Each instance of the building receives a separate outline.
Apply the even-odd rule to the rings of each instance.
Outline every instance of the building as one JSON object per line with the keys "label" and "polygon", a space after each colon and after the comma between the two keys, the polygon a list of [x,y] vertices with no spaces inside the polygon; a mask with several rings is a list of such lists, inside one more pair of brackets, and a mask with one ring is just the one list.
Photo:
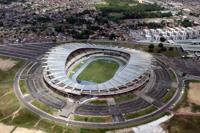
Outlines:
{"label": "building", "polygon": [[184,40],[199,38],[200,36],[200,26],[196,26],[198,27],[186,27],[188,28],[182,27],[175,27],[173,28],[167,27],[163,29],[144,29],[142,33],[142,34],[145,38],[147,41],[156,42],[160,42],[161,37],[165,38],[167,40],[171,40],[177,42],[175,41]]}
{"label": "building", "polygon": [[[149,81],[150,74],[153,57],[150,54],[140,51],[132,49],[115,47],[109,46],[98,45],[84,44],[67,44],[65,45],[57,46],[49,51],[43,58],[43,68],[44,68],[43,72],[43,76],[46,84],[54,90],[58,91],[64,95],[68,93],[78,95],[91,95],[95,96],[110,95],[119,94],[134,90],[142,86]],[[102,83],[88,84],[82,84],[82,83],[72,79],[70,76],[67,76],[70,71],[81,62],[86,62],[90,61],[95,58],[95,59],[100,57],[106,59],[112,60],[116,60],[124,63],[119,63],[121,69],[115,73],[115,74],[111,79],[107,81]]]}

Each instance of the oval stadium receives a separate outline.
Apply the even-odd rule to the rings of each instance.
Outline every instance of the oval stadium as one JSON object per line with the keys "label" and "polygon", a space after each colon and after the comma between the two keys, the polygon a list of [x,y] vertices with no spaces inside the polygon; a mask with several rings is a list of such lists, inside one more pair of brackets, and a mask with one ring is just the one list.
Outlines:
{"label": "oval stadium", "polygon": [[[16,75],[15,86],[15,90],[18,97],[27,108],[43,118],[62,123],[91,128],[107,128],[126,127],[132,125],[138,124],[155,119],[168,113],[170,108],[172,107],[179,97],[181,91],[177,87],[176,75],[173,70],[164,62],[152,54],[142,51],[124,47],[120,47],[117,45],[107,45],[87,43],[67,43],[65,44],[57,45],[53,47],[35,61],[28,61]],[[25,85],[29,90],[24,90]],[[20,84],[24,83],[24,86]]]}
{"label": "oval stadium", "polygon": [[[152,57],[150,54],[139,51],[133,49],[123,48],[108,46],[99,45],[83,44],[76,45],[72,44],[73,45],[63,45],[52,49],[47,53],[43,59],[44,68],[43,72],[44,78],[47,84],[58,91],[65,93],[70,93],[79,95],[83,94],[92,95],[109,95],[118,94],[134,90],[140,87],[148,81],[149,79],[152,62]],[[101,76],[104,72],[111,73],[106,76]],[[102,68],[101,64],[106,65],[107,68]],[[96,69],[103,69],[105,70],[100,72]],[[99,79],[96,82],[94,78]],[[93,79],[91,75],[95,75]],[[78,79],[81,77],[83,79]],[[99,65],[95,65],[99,63]]]}

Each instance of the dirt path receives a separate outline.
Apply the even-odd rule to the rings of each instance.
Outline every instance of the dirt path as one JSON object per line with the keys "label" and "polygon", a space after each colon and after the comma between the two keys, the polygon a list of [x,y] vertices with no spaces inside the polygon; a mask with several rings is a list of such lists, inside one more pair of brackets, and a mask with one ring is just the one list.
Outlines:
{"label": "dirt path", "polygon": [[10,69],[16,65],[17,63],[18,62],[11,59],[4,59],[0,58],[0,70],[5,71],[9,70]]}

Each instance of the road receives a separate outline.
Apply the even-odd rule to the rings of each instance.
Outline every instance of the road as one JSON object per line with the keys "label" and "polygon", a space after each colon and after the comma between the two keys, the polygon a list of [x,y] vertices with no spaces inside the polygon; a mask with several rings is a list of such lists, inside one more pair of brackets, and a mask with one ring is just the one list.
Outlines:
{"label": "road", "polygon": [[[58,116],[54,116],[43,111],[35,107],[29,103],[27,103],[20,89],[19,84],[20,77],[25,67],[24,65],[17,73],[16,76],[14,83],[14,90],[17,97],[22,103],[27,108],[31,111],[39,115],[40,117],[51,120],[61,123],[65,123],[67,124],[74,125],[87,128],[114,128],[125,127],[135,123],[138,123],[143,122],[149,119],[151,119],[157,116],[158,116],[170,108],[176,101],[180,99],[179,97],[181,96],[182,88],[183,88],[182,85],[184,84],[179,84],[179,86],[177,90],[176,95],[167,103],[154,112],[151,113],[137,118],[124,121],[121,121],[113,123],[95,123],[85,122],[75,121],[64,118]],[[28,65],[28,64],[29,63],[25,64]],[[180,78],[179,80],[181,80]]]}
{"label": "road", "polygon": [[[28,109],[41,117],[46,119],[55,121],[60,123],[64,123],[72,125],[74,125],[87,128],[120,128],[128,126],[132,125],[131,124],[143,122],[149,120],[158,116],[167,110],[168,110],[174,106],[174,104],[178,102],[183,94],[184,90],[184,81],[187,79],[185,79],[178,74],[176,75],[178,80],[178,87],[176,92],[172,99],[167,103],[162,106],[157,110],[156,111],[146,115],[133,119],[122,121],[111,123],[97,123],[83,122],[70,120],[62,117],[56,116],[54,116],[43,111],[35,107],[28,102],[26,101],[26,97],[24,97],[20,89],[19,84],[20,77],[22,76],[23,71],[25,68],[25,66],[23,66],[16,74],[14,83],[13,88],[16,95],[20,102]],[[28,59],[29,61],[33,61],[33,62],[29,62],[27,61],[26,65],[29,65],[29,63],[34,63],[38,56],[42,55],[42,53],[49,49],[44,46],[45,48],[45,50],[39,54],[36,53],[37,49],[41,49],[40,48],[39,44],[38,46],[31,46],[32,50],[35,51],[34,53],[33,59],[32,56],[33,54],[28,55],[26,54],[32,51],[29,48],[31,47],[27,46],[28,50],[25,53],[19,49],[21,49],[25,48],[24,46],[19,48],[14,48],[17,46],[12,46],[10,50],[9,48],[8,57],[13,51],[19,50],[17,53],[16,55],[15,53],[11,56],[15,57],[19,57],[19,54],[22,58],[23,59]],[[5,47],[0,47],[1,50],[1,48],[3,49]],[[33,48],[33,47],[37,47],[38,48]],[[53,46],[52,44],[51,48]]]}

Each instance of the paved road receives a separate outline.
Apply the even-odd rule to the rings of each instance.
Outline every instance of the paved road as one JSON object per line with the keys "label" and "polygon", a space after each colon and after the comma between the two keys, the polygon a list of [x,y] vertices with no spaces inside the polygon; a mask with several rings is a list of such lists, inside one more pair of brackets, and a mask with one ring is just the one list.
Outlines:
{"label": "paved road", "polygon": [[[68,119],[56,116],[54,116],[43,111],[33,106],[29,103],[27,103],[23,95],[20,90],[19,85],[19,83],[20,77],[23,71],[24,67],[22,67],[16,75],[16,78],[14,84],[14,90],[18,98],[25,106],[27,108],[31,111],[37,114],[43,118],[44,118],[58,122],[63,123],[67,123],[71,125],[74,125],[82,127],[93,128],[116,128],[125,127],[134,123],[142,122],[152,118],[153,117],[158,116],[163,112],[167,110],[179,99],[183,87],[181,86],[184,84],[179,84],[176,94],[168,103],[164,105],[160,108],[154,112],[151,113],[144,116],[129,120],[116,122],[114,123],[97,123],[83,122],[68,120]],[[179,82],[181,82],[181,79],[179,79]]]}
{"label": "paved road", "polygon": [[28,60],[35,60],[39,57],[41,56],[51,48],[55,46],[54,44],[47,44],[49,43],[43,44],[39,44],[39,43],[37,44],[23,44],[9,45],[11,44],[4,45],[0,45],[0,55],[3,56],[13,57],[16,58]]}
{"label": "paved road", "polygon": [[[17,97],[25,106],[27,108],[31,111],[37,114],[43,118],[56,121],[62,123],[66,123],[79,126],[91,128],[118,128],[127,126],[132,124],[133,123],[142,122],[152,118],[156,116],[158,116],[163,112],[167,110],[173,106],[181,97],[183,93],[184,89],[184,81],[188,79],[185,79],[180,76],[176,77],[178,78],[178,88],[175,95],[174,96],[169,102],[162,106],[157,110],[156,111],[151,113],[144,116],[129,120],[124,121],[120,121],[113,123],[92,123],[86,122],[88,123],[82,122],[69,120],[65,118],[54,116],[43,111],[33,106],[28,102],[27,101],[27,97],[24,97],[20,90],[19,85],[19,81],[22,73],[24,69],[24,67],[23,67],[18,71],[20,72],[17,72],[14,84],[14,90]],[[25,44],[22,46],[0,46],[0,55],[2,55],[14,57],[31,60],[34,60],[40,56],[46,51],[50,48],[54,46],[55,45],[47,45],[43,46],[36,44]],[[26,65],[30,63],[28,61]]]}

